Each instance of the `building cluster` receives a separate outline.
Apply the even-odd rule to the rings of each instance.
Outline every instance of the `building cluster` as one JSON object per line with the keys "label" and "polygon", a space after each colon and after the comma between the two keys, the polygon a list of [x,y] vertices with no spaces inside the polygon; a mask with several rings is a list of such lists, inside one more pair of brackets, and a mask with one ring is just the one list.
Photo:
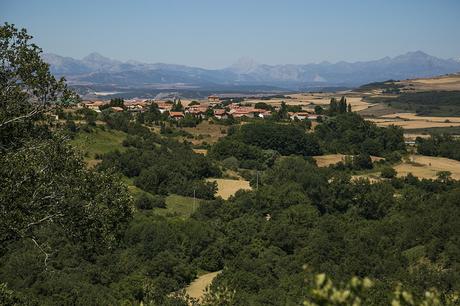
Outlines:
{"label": "building cluster", "polygon": [[[216,119],[227,119],[230,115],[234,118],[266,118],[272,115],[272,111],[265,109],[256,108],[252,106],[243,105],[238,102],[231,103],[223,107],[222,102],[218,96],[213,95],[208,97],[207,102],[202,102],[198,104],[194,103],[184,107],[184,111],[173,111],[174,103],[170,101],[139,99],[124,100],[124,108],[115,106],[109,106],[109,101],[100,100],[94,101],[83,101],[79,106],[91,109],[97,112],[101,112],[101,109],[108,108],[115,112],[129,111],[130,112],[144,112],[153,103],[157,104],[159,110],[162,114],[167,113],[170,118],[177,120],[184,118],[186,114],[189,114],[198,117],[204,118],[212,114]],[[303,120],[308,119],[313,120],[317,120],[317,115],[306,111],[300,112],[288,112],[290,120]]]}

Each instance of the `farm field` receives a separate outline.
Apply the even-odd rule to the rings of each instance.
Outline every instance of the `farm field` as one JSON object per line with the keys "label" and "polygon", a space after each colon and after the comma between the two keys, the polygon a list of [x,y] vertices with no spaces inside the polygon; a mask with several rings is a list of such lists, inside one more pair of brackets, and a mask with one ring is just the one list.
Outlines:
{"label": "farm field", "polygon": [[275,106],[280,106],[283,101],[288,105],[302,105],[304,109],[313,110],[316,105],[329,105],[331,98],[334,97],[338,99],[342,96],[346,96],[347,100],[347,103],[351,104],[353,111],[361,111],[366,109],[373,105],[373,104],[367,102],[362,100],[362,95],[358,95],[353,93],[347,92],[333,94],[331,93],[306,93],[290,94],[288,99],[273,99],[269,100],[255,99],[250,99],[243,101],[246,103],[254,104],[259,102],[263,102]]}
{"label": "farm field", "polygon": [[207,180],[211,182],[214,181],[216,182],[218,186],[218,190],[216,194],[217,196],[221,196],[223,199],[227,199],[231,196],[235,194],[237,191],[242,189],[245,190],[250,190],[251,188],[249,184],[249,181],[242,180],[222,179],[209,179]]}
{"label": "farm field", "polygon": [[454,90],[460,90],[460,74],[451,74],[451,75],[429,78],[400,81],[397,83],[406,86],[410,86],[416,91],[442,90],[447,90],[445,91]]}
{"label": "farm field", "polygon": [[187,286],[185,290],[186,294],[188,295],[192,298],[200,300],[206,292],[206,288],[211,284],[214,279],[221,271],[215,271],[217,272],[212,272],[204,274],[200,276]]}
{"label": "farm field", "polygon": [[446,121],[453,122],[457,123],[460,122],[460,117],[451,117],[429,116],[419,116],[414,113],[392,113],[394,114],[390,114],[381,116],[381,118],[399,119],[410,120],[420,121],[433,122],[441,122],[445,123]]}
{"label": "farm field", "polygon": [[408,130],[413,129],[436,128],[444,128],[455,127],[460,126],[460,122],[442,122],[422,120],[403,120],[399,119],[377,118],[371,118],[366,120],[368,120],[373,122],[382,127],[386,127],[392,125],[399,126],[403,128]]}

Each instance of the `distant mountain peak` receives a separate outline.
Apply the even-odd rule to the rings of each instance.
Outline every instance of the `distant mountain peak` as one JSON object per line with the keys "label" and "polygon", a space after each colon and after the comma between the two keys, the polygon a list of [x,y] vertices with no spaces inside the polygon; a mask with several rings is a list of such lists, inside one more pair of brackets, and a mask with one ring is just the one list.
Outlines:
{"label": "distant mountain peak", "polygon": [[119,61],[114,60],[104,56],[99,53],[95,52],[92,52],[83,58],[82,60],[86,62],[101,63],[119,63]]}
{"label": "distant mountain peak", "polygon": [[260,64],[252,58],[248,57],[241,57],[233,64],[228,69],[234,72],[242,74],[246,74],[249,73],[257,68]]}

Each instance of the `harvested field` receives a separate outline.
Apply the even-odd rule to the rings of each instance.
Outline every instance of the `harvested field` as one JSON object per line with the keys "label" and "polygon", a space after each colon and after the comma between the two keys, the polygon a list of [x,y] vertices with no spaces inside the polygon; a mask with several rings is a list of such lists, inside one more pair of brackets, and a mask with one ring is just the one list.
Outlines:
{"label": "harvested field", "polygon": [[243,101],[246,103],[254,104],[258,102],[263,102],[275,106],[279,106],[283,100],[287,105],[301,105],[304,109],[313,110],[316,105],[329,105],[331,98],[334,97],[338,99],[342,96],[346,97],[348,103],[352,105],[353,111],[360,111],[366,109],[373,104],[363,101],[361,95],[358,95],[348,92],[347,92],[333,94],[329,93],[302,93],[289,95],[290,99],[274,99],[268,100],[254,99],[250,99]]}
{"label": "harvested field", "polygon": [[192,298],[200,300],[206,292],[206,288],[211,284],[214,279],[221,271],[216,271],[218,272],[213,272],[201,275],[190,284],[185,290],[186,294],[190,296]]}
{"label": "harvested field", "polygon": [[453,90],[460,90],[460,74],[453,74],[451,75],[443,76],[432,78],[420,79],[408,80],[397,82],[400,84],[407,86],[409,86],[416,91],[444,90],[446,91]]}
{"label": "harvested field", "polygon": [[373,122],[382,127],[386,127],[392,125],[399,126],[405,129],[421,129],[426,128],[445,127],[443,128],[451,127],[460,126],[460,122],[438,122],[432,121],[416,120],[412,120],[390,119],[386,118],[380,119],[371,118],[366,120],[368,120]]}
{"label": "harvested field", "polygon": [[400,119],[417,121],[436,122],[441,122],[446,123],[446,121],[452,122],[456,122],[456,123],[460,122],[460,117],[451,117],[429,116],[419,116],[414,113],[394,113],[392,114],[382,115],[381,118]]}
{"label": "harvested field", "polygon": [[452,178],[459,180],[460,178],[460,161],[450,159],[441,157],[435,157],[419,155],[411,155],[408,162],[404,162],[400,164],[395,166],[394,169],[398,172],[398,176],[405,176],[409,173],[421,178],[425,178],[432,179],[437,177],[437,173],[441,171],[450,171],[452,174]]}
{"label": "harvested field", "polygon": [[251,188],[249,184],[249,181],[242,180],[222,179],[206,179],[211,182],[213,181],[217,182],[218,188],[217,195],[222,197],[223,199],[227,199],[231,196],[235,194],[237,191],[242,189],[245,190],[251,190]]}
{"label": "harvested field", "polygon": [[380,116],[392,114],[398,112],[398,110],[392,108],[386,104],[384,103],[379,103],[375,104],[371,104],[367,109],[359,111],[360,116],[375,117],[380,117]]}

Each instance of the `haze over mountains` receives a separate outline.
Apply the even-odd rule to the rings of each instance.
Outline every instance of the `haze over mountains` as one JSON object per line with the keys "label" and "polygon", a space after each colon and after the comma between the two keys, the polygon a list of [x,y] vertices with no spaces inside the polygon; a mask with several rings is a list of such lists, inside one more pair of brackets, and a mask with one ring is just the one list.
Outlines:
{"label": "haze over mountains", "polygon": [[275,88],[291,90],[298,90],[321,87],[343,86],[348,87],[358,86],[366,83],[391,79],[403,79],[419,77],[427,77],[460,71],[460,59],[443,59],[432,56],[420,51],[415,51],[391,58],[387,57],[376,60],[355,62],[351,63],[342,61],[335,63],[324,62],[300,65],[293,64],[279,65],[272,65],[260,64],[248,58],[241,59],[236,63],[225,69],[206,69],[181,65],[159,63],[151,64],[134,61],[123,62],[105,57],[96,53],[92,53],[80,60],[68,57],[64,57],[54,54],[44,54],[43,59],[51,65],[51,71],[58,76],[66,76],[70,84],[77,85],[106,85],[126,87],[147,87],[160,85],[164,88],[182,86],[190,88],[230,88],[240,86],[271,86]]}

